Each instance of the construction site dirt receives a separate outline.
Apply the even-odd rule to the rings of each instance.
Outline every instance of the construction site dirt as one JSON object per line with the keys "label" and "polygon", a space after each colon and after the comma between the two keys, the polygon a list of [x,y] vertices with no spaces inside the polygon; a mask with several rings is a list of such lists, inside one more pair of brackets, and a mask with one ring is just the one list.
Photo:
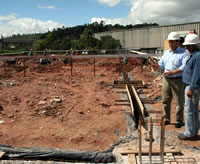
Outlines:
{"label": "construction site dirt", "polygon": [[[27,61],[26,75],[24,78],[24,72],[13,67],[7,67],[6,75],[2,63],[0,65],[0,140],[0,144],[15,147],[36,147],[34,146],[66,149],[101,151],[108,149],[114,144],[119,142],[121,136],[126,136],[127,132],[127,127],[124,115],[124,109],[120,106],[115,106],[115,100],[120,99],[120,94],[111,86],[115,80],[119,80],[119,73],[116,66],[119,65],[119,59],[96,59],[95,74],[94,72],[93,59],[77,59],[73,65],[73,76],[71,72],[70,64],[65,64],[61,61],[55,61],[49,65],[42,65],[31,60]],[[127,65],[130,68],[130,72],[135,80],[143,80],[149,87],[143,90],[148,98],[154,99],[157,102],[151,105],[154,110],[162,110],[161,94],[162,82],[162,76],[160,72],[156,71],[152,71],[150,64],[142,65],[142,58],[130,58]],[[168,141],[168,146],[173,149],[180,148],[186,156],[192,156],[198,161],[200,157],[197,152],[200,150],[200,132],[199,137],[196,141],[180,141],[177,137]],[[174,110],[172,110],[172,116],[171,124],[165,127],[166,131],[175,136],[180,132],[184,132],[184,127],[178,129],[174,128],[175,120]],[[172,109],[176,107],[173,101]]]}

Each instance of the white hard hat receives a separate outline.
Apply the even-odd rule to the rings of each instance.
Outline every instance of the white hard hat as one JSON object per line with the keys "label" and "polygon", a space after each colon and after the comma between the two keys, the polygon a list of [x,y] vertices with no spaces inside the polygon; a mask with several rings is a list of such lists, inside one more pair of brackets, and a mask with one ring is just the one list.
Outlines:
{"label": "white hard hat", "polygon": [[194,34],[188,34],[185,39],[185,43],[184,41],[183,45],[192,45],[199,44],[200,43],[198,35]]}
{"label": "white hard hat", "polygon": [[167,40],[180,40],[180,38],[179,34],[175,32],[170,32],[172,33],[169,33]]}

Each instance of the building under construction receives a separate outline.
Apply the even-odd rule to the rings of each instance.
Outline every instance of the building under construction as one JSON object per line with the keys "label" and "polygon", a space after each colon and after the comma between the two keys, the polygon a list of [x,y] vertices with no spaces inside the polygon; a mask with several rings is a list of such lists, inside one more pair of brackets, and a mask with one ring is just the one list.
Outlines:
{"label": "building under construction", "polygon": [[161,26],[142,28],[137,28],[126,30],[122,30],[97,33],[96,32],[95,37],[99,39],[102,36],[106,35],[110,35],[114,38],[120,40],[121,43],[123,48],[137,50],[150,53],[156,53],[161,54],[164,50],[164,44],[167,37],[169,33],[175,31],[184,36],[188,34],[189,32],[193,32],[199,35],[200,33],[200,22],[196,22],[194,23],[190,23],[180,24]]}

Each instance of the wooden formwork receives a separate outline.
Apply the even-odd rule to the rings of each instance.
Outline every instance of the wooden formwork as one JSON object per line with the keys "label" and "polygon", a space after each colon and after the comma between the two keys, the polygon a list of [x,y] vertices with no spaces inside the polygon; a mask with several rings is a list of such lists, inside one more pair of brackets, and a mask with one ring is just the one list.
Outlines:
{"label": "wooden formwork", "polygon": [[[162,164],[166,163],[167,164],[184,164],[182,163],[192,164],[196,163],[195,159],[193,158],[184,158],[180,150],[170,149],[165,149],[165,142],[164,144],[165,136],[165,127],[164,120],[162,116],[162,110],[146,110],[144,106],[145,103],[150,104],[154,103],[154,100],[147,99],[145,98],[141,99],[138,92],[136,88],[144,88],[147,86],[141,81],[133,82],[135,81],[130,81],[127,74],[125,66],[122,70],[123,70],[124,82],[118,83],[116,82],[114,86],[118,88],[125,88],[126,90],[127,95],[128,99],[126,100],[117,100],[117,105],[125,105],[130,106],[131,110],[131,114],[134,118],[135,116],[135,112],[140,114],[138,116],[139,125],[138,129],[139,135],[139,142],[138,149],[126,148],[122,148],[117,151],[122,155],[126,155],[130,164],[158,164],[156,163]],[[159,149],[154,147],[153,144],[153,123],[156,123],[156,127],[159,123],[160,127],[160,145]],[[142,130],[145,130],[149,132],[149,145],[148,149],[142,149]],[[151,114],[159,114],[161,115],[161,119],[155,119],[153,120],[151,116],[149,122],[145,119],[145,112],[147,112]],[[144,93],[141,90],[140,93]],[[136,104],[138,105],[133,105]]]}

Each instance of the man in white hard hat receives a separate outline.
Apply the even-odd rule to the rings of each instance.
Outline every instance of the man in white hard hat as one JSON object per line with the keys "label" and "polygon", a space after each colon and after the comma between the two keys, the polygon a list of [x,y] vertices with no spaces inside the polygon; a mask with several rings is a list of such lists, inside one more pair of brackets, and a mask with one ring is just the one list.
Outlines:
{"label": "man in white hard hat", "polygon": [[185,90],[185,106],[184,110],[185,120],[185,132],[180,134],[179,134],[178,138],[182,140],[191,140],[195,139],[198,135],[199,127],[199,112],[198,105],[199,107],[200,89],[200,52],[198,49],[197,45],[200,43],[198,35],[194,34],[188,34],[185,39],[185,42],[182,44],[186,46],[186,47],[189,53],[189,58],[183,72],[183,81],[186,85]]}
{"label": "man in white hard hat", "polygon": [[163,112],[165,124],[166,125],[170,124],[171,106],[171,102],[173,97],[174,98],[176,105],[176,121],[175,128],[180,128],[184,125],[183,122],[184,99],[184,84],[182,81],[182,71],[184,70],[188,56],[187,52],[183,49],[179,47],[179,42],[180,38],[177,32],[170,32],[168,36],[169,45],[170,49],[164,52],[163,56],[161,58],[158,63],[160,67],[160,69],[164,72],[163,75],[162,97],[163,109],[164,107]]}

